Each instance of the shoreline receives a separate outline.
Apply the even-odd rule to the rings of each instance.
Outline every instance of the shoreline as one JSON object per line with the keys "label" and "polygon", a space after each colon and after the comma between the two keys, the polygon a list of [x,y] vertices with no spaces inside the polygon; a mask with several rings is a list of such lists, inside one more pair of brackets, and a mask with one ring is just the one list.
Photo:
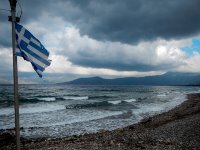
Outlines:
{"label": "shoreline", "polygon": [[[200,147],[200,93],[196,93],[187,95],[187,100],[183,102],[183,103],[168,111],[148,118],[143,119],[139,122],[135,124],[122,128],[117,129],[110,131],[101,131],[96,133],[80,135],[54,139],[52,138],[45,138],[29,139],[21,138],[21,143],[22,149],[87,149],[199,149]],[[15,142],[14,136],[8,133],[0,134],[0,149],[15,149]]]}

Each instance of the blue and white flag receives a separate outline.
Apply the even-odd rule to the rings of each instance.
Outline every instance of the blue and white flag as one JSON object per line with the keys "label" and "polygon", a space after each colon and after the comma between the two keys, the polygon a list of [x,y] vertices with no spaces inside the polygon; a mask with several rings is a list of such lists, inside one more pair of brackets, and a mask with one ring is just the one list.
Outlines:
{"label": "blue and white flag", "polygon": [[48,60],[49,54],[49,53],[37,38],[36,38],[26,29],[21,25],[17,23],[15,24],[16,34],[16,55],[24,58],[24,60],[29,61],[32,65],[34,69],[40,77],[42,77],[42,73],[45,69],[46,67],[50,65],[50,60]]}

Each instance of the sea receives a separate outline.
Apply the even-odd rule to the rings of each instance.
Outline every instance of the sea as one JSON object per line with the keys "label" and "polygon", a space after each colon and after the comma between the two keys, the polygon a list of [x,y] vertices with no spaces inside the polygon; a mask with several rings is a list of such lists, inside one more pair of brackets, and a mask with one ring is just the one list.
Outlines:
{"label": "sea", "polygon": [[[160,113],[167,111],[175,107],[185,101],[187,94],[200,92],[200,87],[186,86],[119,86],[85,85],[63,85],[55,84],[49,85],[20,85],[19,88],[20,110],[20,118],[21,136],[29,138],[46,137],[56,138],[60,137],[84,134],[87,133],[93,133],[106,130],[113,130],[118,128],[125,127],[138,122],[142,119]],[[13,85],[0,85],[0,130],[3,131],[8,128],[11,132],[14,128],[14,113],[13,90]]]}

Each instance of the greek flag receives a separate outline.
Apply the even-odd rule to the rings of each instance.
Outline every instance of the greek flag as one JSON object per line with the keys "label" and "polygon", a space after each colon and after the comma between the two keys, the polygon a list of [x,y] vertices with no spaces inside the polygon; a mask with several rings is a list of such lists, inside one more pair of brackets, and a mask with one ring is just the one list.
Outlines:
{"label": "greek flag", "polygon": [[45,69],[46,67],[50,65],[50,60],[48,60],[49,54],[49,53],[37,38],[36,38],[26,29],[21,25],[17,23],[15,24],[16,36],[16,55],[24,58],[24,60],[29,61],[32,65],[34,69],[40,77],[42,77],[42,73]]}

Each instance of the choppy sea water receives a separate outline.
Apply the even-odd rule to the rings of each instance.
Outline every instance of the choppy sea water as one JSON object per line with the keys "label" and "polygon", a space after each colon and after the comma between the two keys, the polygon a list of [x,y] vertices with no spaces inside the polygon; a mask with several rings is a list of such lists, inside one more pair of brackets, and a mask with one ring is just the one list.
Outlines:
{"label": "choppy sea water", "polygon": [[[96,132],[102,130],[112,130],[118,128],[127,126],[137,122],[143,118],[166,111],[182,103],[186,98],[186,94],[200,92],[200,87],[184,86],[94,86],[50,85],[20,85],[19,89],[20,95],[20,126],[24,128],[21,131],[21,135],[25,137],[61,137],[65,136]],[[0,85],[0,129],[14,129],[14,118],[13,95],[13,89],[12,85]]]}

